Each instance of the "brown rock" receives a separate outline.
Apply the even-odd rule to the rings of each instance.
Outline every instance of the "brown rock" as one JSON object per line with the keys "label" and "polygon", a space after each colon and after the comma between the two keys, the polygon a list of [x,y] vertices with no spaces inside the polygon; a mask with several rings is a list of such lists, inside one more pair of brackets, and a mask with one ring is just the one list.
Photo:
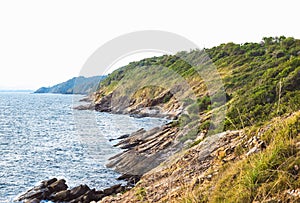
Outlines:
{"label": "brown rock", "polygon": [[[85,193],[84,194],[80,196],[75,199],[73,199],[68,203],[79,203],[77,202],[84,203],[90,203],[92,201],[96,201],[100,200],[99,198],[98,200],[95,196],[95,192],[96,193],[95,189],[91,190],[90,190]],[[104,196],[102,193],[101,199],[103,196]]]}
{"label": "brown rock", "polygon": [[133,186],[134,185],[140,180],[141,176],[137,175],[124,174],[122,175],[116,179],[119,180],[123,180],[127,181],[127,185]]}
{"label": "brown rock", "polygon": [[94,110],[95,106],[93,104],[89,104],[87,105],[80,105],[73,108],[76,110]]}
{"label": "brown rock", "polygon": [[211,181],[213,176],[210,174],[205,178],[209,181]]}

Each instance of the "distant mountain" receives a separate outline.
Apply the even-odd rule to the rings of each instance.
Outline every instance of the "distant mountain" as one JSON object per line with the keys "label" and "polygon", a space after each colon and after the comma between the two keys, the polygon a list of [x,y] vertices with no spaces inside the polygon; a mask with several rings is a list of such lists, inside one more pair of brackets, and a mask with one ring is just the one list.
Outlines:
{"label": "distant mountain", "polygon": [[105,78],[107,76],[98,76],[88,77],[78,76],[80,77],[75,77],[65,82],[55,85],[51,87],[42,87],[35,91],[34,93],[46,93],[65,94],[86,94],[90,93],[94,91],[98,88],[99,82]]}

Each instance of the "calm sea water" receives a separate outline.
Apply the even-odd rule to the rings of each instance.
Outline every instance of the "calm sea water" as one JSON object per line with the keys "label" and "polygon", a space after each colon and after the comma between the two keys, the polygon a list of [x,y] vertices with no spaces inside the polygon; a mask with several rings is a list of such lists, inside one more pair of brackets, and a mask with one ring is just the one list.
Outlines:
{"label": "calm sea water", "polygon": [[102,189],[118,183],[115,179],[120,175],[105,166],[109,158],[121,150],[112,146],[115,142],[108,141],[124,134],[130,133],[141,128],[149,129],[156,126],[162,125],[166,120],[154,118],[134,118],[124,115],[115,115],[90,111],[81,111],[73,110],[73,106],[80,104],[78,101],[83,96],[18,93],[0,93],[0,202],[12,202],[14,198],[28,189],[34,186],[39,182],[52,177],[65,178],[68,185],[72,187],[82,184],[86,184],[93,188]]}

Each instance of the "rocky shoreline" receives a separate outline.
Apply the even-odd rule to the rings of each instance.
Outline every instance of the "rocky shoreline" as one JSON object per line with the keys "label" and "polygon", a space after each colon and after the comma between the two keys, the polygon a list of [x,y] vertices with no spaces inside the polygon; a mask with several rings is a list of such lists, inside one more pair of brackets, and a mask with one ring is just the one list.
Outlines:
{"label": "rocky shoreline", "polygon": [[66,202],[70,203],[81,202],[86,203],[94,201],[99,201],[108,196],[131,190],[144,174],[157,166],[167,158],[166,154],[172,154],[180,148],[174,140],[178,130],[172,126],[172,122],[163,126],[154,128],[148,131],[141,129],[131,134],[127,134],[114,139],[119,141],[115,146],[124,150],[123,152],[110,158],[110,162],[106,166],[113,169],[122,174],[117,180],[122,180],[127,182],[126,185],[118,184],[103,190],[90,189],[87,185],[80,185],[70,189],[65,180],[63,179],[58,180],[57,178],[42,181],[39,185],[29,190],[15,200],[19,202],[30,203],[36,203],[44,201],[59,202]]}
{"label": "rocky shoreline", "polygon": [[120,140],[115,146],[125,150],[111,158],[107,166],[122,174],[129,174],[135,176],[141,176],[156,167],[161,163],[166,160],[169,156],[179,151],[182,147],[182,143],[176,140],[179,133],[179,128],[172,125],[171,123],[158,127],[154,128],[148,131],[141,129],[131,134],[131,135]]}
{"label": "rocky shoreline", "polygon": [[[29,190],[15,200],[27,203],[36,203],[45,201],[56,202],[65,202],[70,203],[81,202],[85,203],[102,200],[105,197],[125,192],[133,188],[143,175],[157,166],[164,161],[171,155],[182,149],[182,143],[178,142],[178,139],[182,134],[179,128],[175,126],[171,122],[160,127],[157,127],[147,131],[143,129],[141,129],[131,134],[124,135],[116,139],[120,141],[114,146],[123,149],[121,153],[110,158],[107,167],[112,168],[122,175],[116,180],[123,180],[127,182],[126,186],[119,184],[103,190],[92,189],[85,185],[80,185],[70,189],[65,180],[56,178],[42,181],[41,184]],[[174,120],[182,111],[180,105],[170,108],[174,110],[166,111],[164,107],[158,105],[166,96],[170,96],[170,92],[165,92],[149,102],[148,100],[144,105],[139,105],[132,107],[112,104],[112,95],[108,95],[104,97],[99,101],[95,102],[95,98],[87,97],[80,101],[88,103],[75,107],[76,110],[95,110],[101,112],[107,112],[117,114],[125,114],[136,117],[162,117]]]}
{"label": "rocky shoreline", "polygon": [[42,201],[61,202],[66,202],[70,203],[81,202],[86,203],[94,201],[99,201],[105,197],[127,191],[133,188],[140,179],[142,175],[159,165],[162,162],[168,158],[168,154],[170,155],[182,148],[175,142],[179,130],[170,123],[162,126],[154,128],[148,131],[141,129],[131,134],[127,134],[114,139],[119,141],[115,146],[124,150],[123,152],[110,158],[110,162],[106,166],[122,174],[117,180],[122,180],[128,183],[125,185],[118,184],[103,190],[90,189],[87,185],[80,185],[70,189],[66,183],[66,180],[62,179],[58,180],[57,178],[42,181],[41,184],[29,190],[15,200],[19,202],[32,203],[37,203]]}
{"label": "rocky shoreline", "polygon": [[29,190],[17,198],[15,201],[19,202],[30,203],[38,203],[43,201],[48,202],[54,202],[77,203],[79,202],[84,203],[89,203],[95,201],[101,201],[104,197],[124,192],[132,188],[135,184],[140,178],[139,176],[122,175],[117,180],[123,180],[127,181],[127,185],[117,184],[105,189],[101,190],[92,189],[86,185],[80,185],[70,189],[67,189],[70,187],[66,184],[66,180],[54,178],[47,180],[42,181],[39,185]]}
{"label": "rocky shoreline", "polygon": [[[126,182],[126,185],[118,184],[102,190],[91,189],[88,185],[81,185],[71,188],[66,184],[66,180],[54,178],[47,180],[42,181],[40,184],[34,187],[15,199],[16,202],[32,203],[47,202],[57,202],[76,203],[78,202],[87,203],[95,201],[95,202],[99,201],[108,196],[113,195],[127,191],[134,187],[136,183],[141,179],[141,175],[122,173],[122,175],[116,180],[122,180]],[[131,134],[132,135],[126,134],[121,136],[115,139],[120,141],[115,147],[119,146],[122,149],[128,149],[129,147],[120,146],[122,144],[126,143],[126,139],[129,139],[131,136],[146,132],[145,130],[141,129],[136,132]]]}
{"label": "rocky shoreline", "polygon": [[15,199],[16,202],[32,203],[47,202],[58,202],[74,203],[78,202],[87,203],[95,201],[96,202],[101,200],[105,197],[125,192],[133,188],[140,179],[143,174],[154,168],[159,164],[166,159],[166,148],[168,151],[174,136],[178,130],[174,130],[171,123],[158,127],[154,128],[148,131],[141,129],[131,134],[125,134],[113,140],[120,140],[115,146],[124,150],[123,152],[110,158],[110,162],[106,165],[110,168],[113,168],[122,175],[116,180],[122,180],[126,182],[126,185],[118,184],[102,190],[91,189],[88,185],[81,185],[71,188],[66,184],[66,180],[54,178],[42,181],[40,184],[34,187]]}
{"label": "rocky shoreline", "polygon": [[111,93],[105,96],[98,96],[102,94],[101,92],[95,92],[94,94],[84,98],[79,101],[87,103],[77,106],[73,109],[80,110],[94,110],[100,112],[107,112],[115,114],[124,114],[139,118],[144,117],[150,117],[165,118],[173,120],[177,119],[180,114],[181,114],[183,110],[183,106],[178,101],[174,100],[170,106],[163,102],[167,98],[173,99],[172,95],[169,91],[165,91],[160,94],[154,98],[150,99],[145,99],[141,101],[137,101],[137,99],[130,99],[125,96],[119,98],[118,93]]}

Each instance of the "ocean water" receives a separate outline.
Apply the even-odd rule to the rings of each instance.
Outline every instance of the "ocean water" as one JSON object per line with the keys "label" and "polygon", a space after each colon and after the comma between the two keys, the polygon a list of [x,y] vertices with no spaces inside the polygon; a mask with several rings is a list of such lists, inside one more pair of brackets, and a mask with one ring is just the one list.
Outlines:
{"label": "ocean water", "polygon": [[0,93],[0,202],[12,202],[17,196],[39,183],[40,181],[54,177],[63,178],[67,179],[67,184],[72,187],[82,184],[86,184],[92,188],[101,189],[120,183],[114,179],[120,175],[111,169],[104,167],[110,157],[120,152],[120,149],[112,146],[117,142],[108,140],[136,131],[141,128],[149,129],[161,125],[167,121],[163,119],[153,118],[135,118],[124,115],[116,115],[91,111],[83,111],[73,110],[73,106],[79,105],[82,96],[45,94],[15,93]]}

